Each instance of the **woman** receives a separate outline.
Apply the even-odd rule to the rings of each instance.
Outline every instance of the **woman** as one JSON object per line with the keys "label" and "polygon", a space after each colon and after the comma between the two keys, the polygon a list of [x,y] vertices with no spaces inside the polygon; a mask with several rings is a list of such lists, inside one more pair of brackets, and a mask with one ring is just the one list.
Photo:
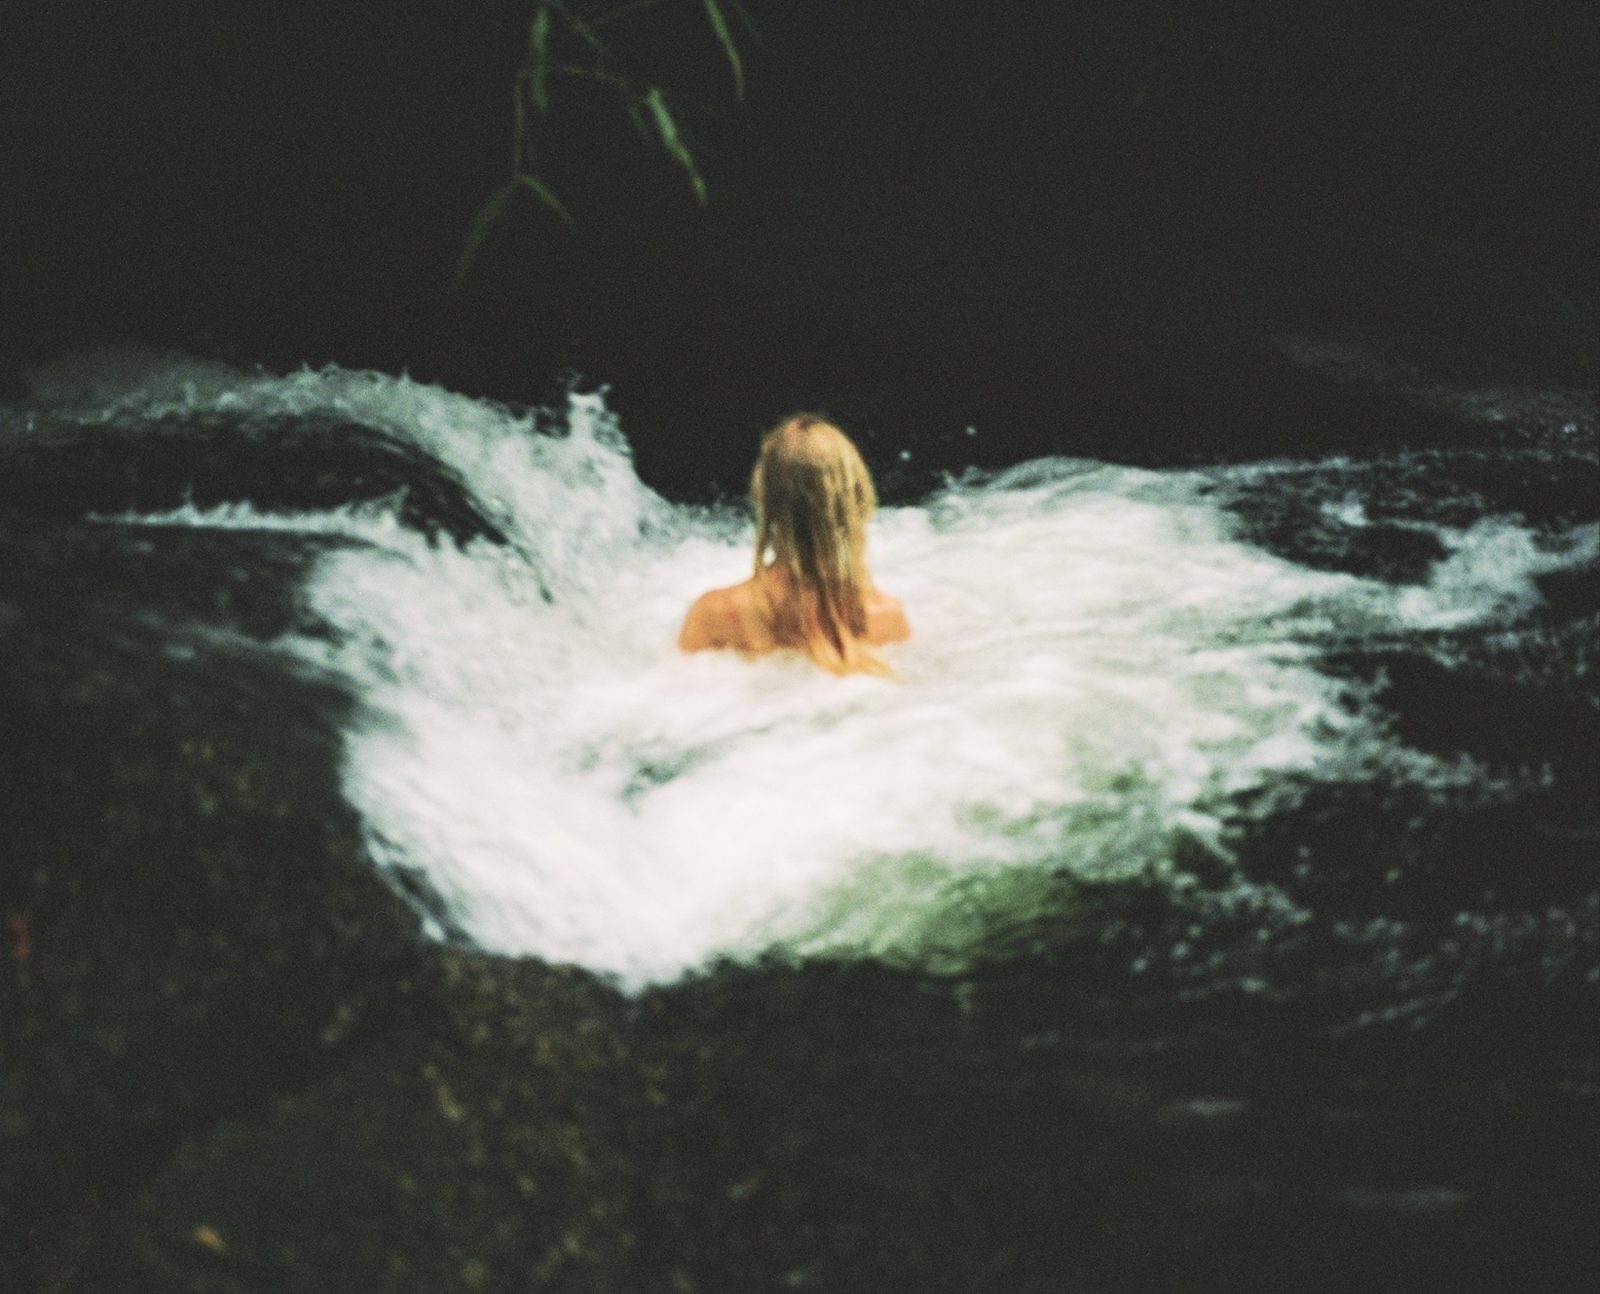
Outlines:
{"label": "woman", "polygon": [[751,656],[789,649],[801,650],[824,669],[836,674],[866,673],[892,677],[893,672],[874,647],[910,638],[910,629],[899,601],[873,587],[865,559],[867,524],[877,502],[871,477],[856,447],[839,428],[813,414],[797,414],[786,419],[764,436],[750,485],[756,519],[755,574],[741,584],[706,592],[690,608],[678,643],[685,652],[726,647]]}

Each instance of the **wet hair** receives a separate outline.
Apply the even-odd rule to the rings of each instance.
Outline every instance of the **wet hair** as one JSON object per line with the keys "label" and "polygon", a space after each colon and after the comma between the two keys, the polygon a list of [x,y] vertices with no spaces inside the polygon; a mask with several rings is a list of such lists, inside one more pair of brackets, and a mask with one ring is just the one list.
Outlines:
{"label": "wet hair", "polygon": [[795,595],[772,606],[774,634],[787,645],[803,647],[816,663],[834,673],[891,673],[887,665],[865,641],[868,600],[873,590],[865,558],[867,524],[878,503],[871,476],[855,444],[836,426],[818,414],[798,413],[785,418],[764,435],[750,482],[756,520],[755,572],[759,576],[771,566],[785,574]]}

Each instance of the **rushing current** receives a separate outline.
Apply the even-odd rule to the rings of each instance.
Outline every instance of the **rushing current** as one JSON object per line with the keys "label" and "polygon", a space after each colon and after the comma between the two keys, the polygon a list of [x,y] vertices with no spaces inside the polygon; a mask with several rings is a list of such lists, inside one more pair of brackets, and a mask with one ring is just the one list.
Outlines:
{"label": "rushing current", "polygon": [[[1421,749],[1374,699],[1374,674],[1328,663],[1400,641],[1447,664],[1466,636],[1501,645],[1529,632],[1548,578],[1595,566],[1600,535],[1591,518],[1488,509],[1450,485],[1419,489],[1420,459],[1397,458],[1383,473],[1343,459],[1152,471],[1059,457],[954,478],[924,498],[881,509],[868,551],[877,582],[905,603],[915,637],[889,653],[899,679],[833,678],[798,660],[678,653],[675,634],[694,595],[749,574],[752,530],[742,500],[709,507],[670,503],[637,479],[623,429],[598,394],[573,394],[564,410],[514,410],[396,377],[331,369],[276,378],[186,360],[143,361],[122,372],[64,367],[37,379],[36,403],[84,426],[139,427],[204,416],[224,428],[272,419],[378,428],[455,482],[501,535],[456,541],[403,523],[407,492],[307,509],[247,501],[97,512],[100,525],[303,531],[349,537],[322,557],[298,596],[330,632],[287,636],[274,649],[347,681],[361,701],[345,735],[343,782],[380,866],[424,883],[431,931],[500,951],[583,965],[636,989],[730,958],[870,955],[939,972],[961,968],[1100,887],[1132,881],[1182,894],[1203,868],[1209,900],[1259,926],[1262,940],[1305,919],[1300,897],[1237,864],[1241,835],[1323,787],[1363,783],[1439,805],[1475,805],[1535,791],[1551,776],[1542,766],[1489,767],[1465,752]],[[1411,556],[1399,563],[1318,560],[1299,540],[1349,555],[1380,530]]]}

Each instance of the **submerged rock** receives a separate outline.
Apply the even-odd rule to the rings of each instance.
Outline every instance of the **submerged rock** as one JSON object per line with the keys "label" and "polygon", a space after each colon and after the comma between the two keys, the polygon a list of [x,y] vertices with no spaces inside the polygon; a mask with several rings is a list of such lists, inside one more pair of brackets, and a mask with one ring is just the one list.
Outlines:
{"label": "submerged rock", "polygon": [[56,516],[145,512],[246,502],[263,511],[303,511],[395,500],[398,519],[432,537],[444,534],[460,544],[479,538],[504,543],[504,533],[481,510],[462,481],[444,464],[379,428],[329,414],[273,415],[206,412],[84,424],[43,414],[29,418],[26,428],[0,429],[0,505]]}
{"label": "submerged rock", "polygon": [[367,864],[358,825],[337,792],[338,722],[350,700],[328,680],[292,675],[255,637],[220,631],[219,622],[262,628],[282,622],[281,589],[242,591],[188,640],[169,633],[156,606],[114,594],[122,572],[95,541],[73,542],[67,527],[26,526],[12,517],[12,562],[0,577],[0,601],[11,609],[0,689],[0,779],[6,807],[0,865],[0,905],[28,934],[26,957],[15,944],[0,970],[5,1063],[0,1070],[0,1208],[12,1223],[0,1231],[0,1274],[10,1288],[46,1287],[79,1220],[91,1220],[189,1135],[324,1066],[329,1025],[382,1010],[390,981],[416,960],[416,921]]}

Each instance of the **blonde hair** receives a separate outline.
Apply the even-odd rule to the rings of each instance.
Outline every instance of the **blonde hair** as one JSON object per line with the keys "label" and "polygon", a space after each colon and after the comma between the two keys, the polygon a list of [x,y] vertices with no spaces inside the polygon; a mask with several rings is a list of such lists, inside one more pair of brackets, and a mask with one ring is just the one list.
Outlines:
{"label": "blonde hair", "polygon": [[873,589],[865,558],[868,522],[878,502],[870,474],[854,443],[837,427],[819,415],[802,413],[788,416],[764,436],[751,479],[751,496],[756,518],[755,573],[759,578],[772,566],[788,577],[792,595],[771,605],[774,635],[786,645],[802,647],[818,665],[837,674],[860,672],[888,675],[893,671],[864,640],[868,626],[868,601]]}

